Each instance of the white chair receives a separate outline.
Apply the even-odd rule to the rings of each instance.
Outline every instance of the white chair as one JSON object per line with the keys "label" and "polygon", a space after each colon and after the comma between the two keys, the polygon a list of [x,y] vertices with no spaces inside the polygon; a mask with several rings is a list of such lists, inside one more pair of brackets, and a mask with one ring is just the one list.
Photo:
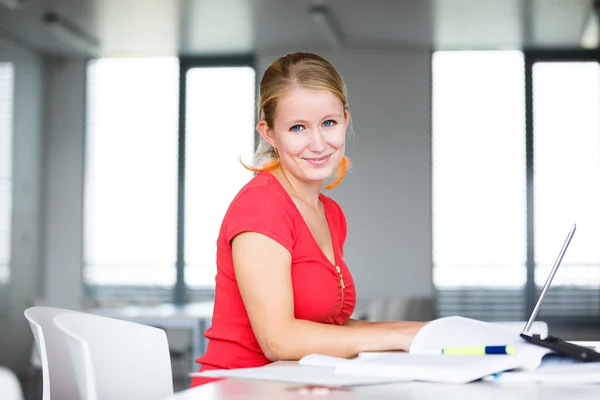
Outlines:
{"label": "white chair", "polygon": [[144,399],[146,400],[161,399],[173,395],[173,382],[168,342],[165,332],[160,329],[132,322],[89,314],[79,313],[77,314],[59,314],[54,318],[54,322],[65,338],[82,400],[95,400]]}
{"label": "white chair", "polygon": [[71,363],[64,340],[61,333],[57,328],[53,322],[53,318],[57,315],[65,313],[78,313],[75,311],[58,308],[39,306],[35,306],[25,310],[24,314],[30,325],[41,360],[42,369],[43,391],[42,400],[80,399],[75,381]]}
{"label": "white chair", "polygon": [[23,393],[19,382],[14,372],[7,368],[0,366],[0,392],[3,400],[23,400]]}

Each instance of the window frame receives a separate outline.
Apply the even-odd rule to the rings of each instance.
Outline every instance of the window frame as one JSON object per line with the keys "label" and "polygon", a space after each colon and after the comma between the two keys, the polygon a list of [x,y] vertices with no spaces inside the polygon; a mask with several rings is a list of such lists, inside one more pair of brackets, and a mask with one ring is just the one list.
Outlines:
{"label": "window frame", "polygon": [[189,301],[199,301],[214,298],[214,288],[190,289],[185,283],[185,204],[186,150],[186,126],[187,92],[187,72],[192,68],[223,67],[239,67],[248,66],[256,70],[257,69],[255,56],[251,54],[246,55],[210,56],[180,56],[180,68],[179,75],[180,79],[179,94],[179,127],[178,168],[177,237],[176,281],[173,293],[173,304],[184,304]]}
{"label": "window frame", "polygon": [[[527,232],[527,254],[526,271],[527,275],[524,294],[525,302],[523,309],[525,320],[530,316],[540,293],[535,284],[535,254],[534,209],[534,147],[533,106],[533,67],[536,62],[587,62],[594,61],[600,63],[600,52],[594,50],[572,49],[555,49],[549,50],[527,49],[523,51],[525,59],[525,101],[526,145],[526,179],[527,185],[526,190]],[[583,328],[600,327],[600,322],[597,317],[559,317],[550,315],[543,318],[547,323],[574,328],[579,327]]]}
{"label": "window frame", "polygon": [[[571,49],[540,49],[526,48],[521,50],[524,56],[525,112],[525,118],[526,208],[526,281],[523,289],[515,289],[513,293],[523,295],[520,318],[524,321],[528,319],[534,307],[541,289],[536,287],[535,280],[535,272],[536,268],[534,246],[535,242],[534,229],[534,143],[533,110],[533,67],[536,62],[600,62],[600,52],[593,50]],[[454,313],[456,309],[471,309],[481,313],[480,306],[471,300],[485,298],[490,302],[497,301],[510,302],[510,289],[501,294],[484,287],[446,290],[435,287],[434,294],[436,301],[436,318],[445,315],[449,312]],[[552,314],[537,318],[551,324],[553,330],[572,331],[576,329],[599,329],[600,323],[599,316],[560,316]],[[513,302],[505,307],[509,314]],[[451,311],[443,312],[445,308]]]}
{"label": "window frame", "polygon": [[[523,307],[525,285],[512,287],[496,287],[471,285],[452,287],[438,286],[432,281],[433,286],[436,318],[452,315],[463,315],[467,317],[491,321],[503,321],[520,319]],[[434,106],[435,80],[433,66],[431,62],[431,77],[432,81],[431,100],[431,116],[433,124]],[[525,54],[521,49],[515,49],[522,54],[522,68],[524,73],[525,63]],[[497,52],[504,52],[504,48],[497,51],[491,49],[484,51]],[[524,199],[525,212],[527,214],[527,198]],[[479,48],[465,51],[468,52],[480,52]],[[434,133],[432,126],[431,135],[433,147]],[[525,135],[525,125],[519,130]],[[525,152],[524,150],[522,161],[525,167]],[[435,190],[432,185],[432,202]],[[526,260],[521,266],[526,267]],[[525,103],[523,98],[522,104],[524,108]],[[462,51],[454,50],[457,54]],[[436,223],[432,223],[433,230]],[[523,117],[526,117],[522,108]],[[527,184],[524,179],[522,184]],[[524,255],[527,256],[527,248]],[[494,306],[500,303],[500,307]],[[521,172],[525,173],[524,167]],[[432,168],[434,162],[432,157]],[[432,222],[436,218],[433,216]]]}

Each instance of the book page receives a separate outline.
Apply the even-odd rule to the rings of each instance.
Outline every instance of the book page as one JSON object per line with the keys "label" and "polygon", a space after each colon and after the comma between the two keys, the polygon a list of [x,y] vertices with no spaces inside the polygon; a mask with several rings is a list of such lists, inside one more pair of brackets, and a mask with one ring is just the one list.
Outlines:
{"label": "book page", "polygon": [[250,379],[285,382],[312,385],[320,385],[333,387],[338,386],[355,386],[403,382],[408,380],[398,376],[380,376],[366,375],[368,376],[340,374],[336,373],[334,368],[327,368],[303,366],[277,366],[223,370],[213,370],[191,373],[190,376],[212,377],[216,377],[236,379]]}
{"label": "book page", "polygon": [[483,378],[489,375],[518,368],[520,363],[516,357],[497,355],[481,356],[456,356],[391,353],[377,355],[355,360],[349,363],[340,363],[335,370],[338,374],[354,374],[362,376],[395,377],[419,381],[450,383],[466,383]]}
{"label": "book page", "polygon": [[539,367],[542,357],[553,351],[549,349],[528,343],[520,337],[518,332],[508,328],[490,323],[457,316],[437,319],[424,326],[413,339],[410,349],[410,354],[419,354],[437,352],[441,353],[443,347],[458,346],[513,346],[517,351],[517,355],[505,357],[519,357],[523,369],[534,370]]}

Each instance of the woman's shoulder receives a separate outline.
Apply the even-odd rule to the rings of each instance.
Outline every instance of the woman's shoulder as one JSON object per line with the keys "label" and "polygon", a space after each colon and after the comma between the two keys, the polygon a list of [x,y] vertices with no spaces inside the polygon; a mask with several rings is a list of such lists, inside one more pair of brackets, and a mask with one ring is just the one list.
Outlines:
{"label": "woman's shoulder", "polygon": [[240,190],[231,203],[223,219],[220,234],[221,240],[229,244],[234,237],[240,233],[250,231],[260,233],[272,238],[291,251],[294,242],[296,221],[293,203],[283,188],[274,176],[268,173],[260,172],[254,177]]}
{"label": "woman's shoulder", "polygon": [[230,204],[230,209],[235,208],[272,208],[284,209],[291,208],[291,204],[286,197],[287,195],[285,191],[275,176],[265,171],[258,173],[246,184],[241,188]]}
{"label": "woman's shoulder", "polygon": [[337,214],[344,215],[342,208],[337,201],[336,201],[332,198],[322,193],[321,192],[320,197],[320,198],[323,204],[327,209],[331,210]]}

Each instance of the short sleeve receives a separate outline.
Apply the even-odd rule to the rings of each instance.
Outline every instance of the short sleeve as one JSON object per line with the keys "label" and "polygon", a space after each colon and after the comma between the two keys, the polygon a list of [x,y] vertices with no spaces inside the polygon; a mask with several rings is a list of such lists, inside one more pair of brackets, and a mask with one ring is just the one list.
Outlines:
{"label": "short sleeve", "polygon": [[256,232],[271,238],[283,246],[292,254],[295,237],[294,221],[295,217],[292,206],[282,193],[270,185],[249,187],[234,200],[225,217],[223,229],[224,238],[229,246],[234,237],[243,232]]}

